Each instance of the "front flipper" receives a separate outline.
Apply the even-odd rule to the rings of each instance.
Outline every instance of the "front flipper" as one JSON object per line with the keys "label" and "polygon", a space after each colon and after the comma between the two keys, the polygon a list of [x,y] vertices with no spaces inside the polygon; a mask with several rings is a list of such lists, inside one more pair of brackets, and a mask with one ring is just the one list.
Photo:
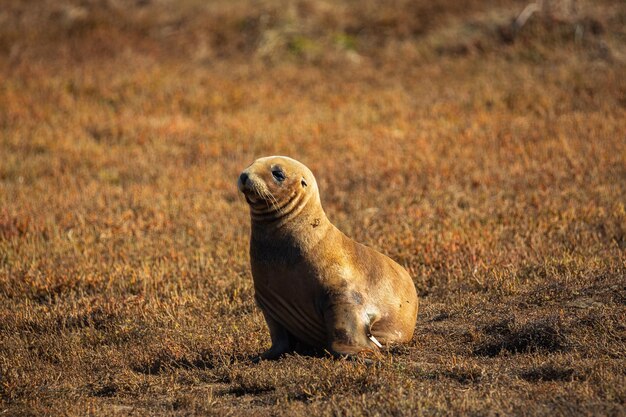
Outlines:
{"label": "front flipper", "polygon": [[275,320],[268,314],[262,310],[266,322],[269,329],[272,345],[269,349],[253,360],[255,362],[262,360],[274,360],[280,358],[283,354],[295,351],[297,342],[293,336],[287,331],[287,329]]}

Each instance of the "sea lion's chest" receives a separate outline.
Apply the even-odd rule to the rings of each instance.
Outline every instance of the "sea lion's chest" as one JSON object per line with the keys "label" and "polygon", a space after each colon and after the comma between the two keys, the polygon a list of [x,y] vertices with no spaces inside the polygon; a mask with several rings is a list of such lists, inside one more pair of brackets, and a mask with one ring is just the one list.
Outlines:
{"label": "sea lion's chest", "polygon": [[286,305],[292,304],[302,306],[314,305],[314,300],[319,291],[320,284],[317,276],[307,263],[296,251],[289,253],[281,252],[277,253],[266,247],[255,250],[251,248],[251,267],[255,291],[268,298]]}
{"label": "sea lion's chest", "polygon": [[325,341],[325,331],[322,317],[318,302],[320,298],[321,290],[319,279],[301,252],[296,248],[286,248],[271,244],[265,245],[252,244],[250,250],[252,272],[254,283],[256,301],[263,311],[284,326],[293,334],[300,339],[312,345],[322,345]]}

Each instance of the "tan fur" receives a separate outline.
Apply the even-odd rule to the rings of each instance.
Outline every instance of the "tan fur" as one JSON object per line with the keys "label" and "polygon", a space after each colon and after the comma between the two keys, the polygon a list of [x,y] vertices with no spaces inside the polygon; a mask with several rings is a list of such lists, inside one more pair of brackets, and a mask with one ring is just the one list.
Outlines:
{"label": "tan fur", "polygon": [[[317,184],[311,171],[299,162],[287,157],[274,156],[259,159],[241,173],[238,186],[250,205],[252,230],[250,248],[251,266],[255,289],[255,297],[264,315],[270,331],[272,347],[260,356],[269,360],[293,350],[298,342],[325,349],[335,354],[355,354],[363,351],[378,352],[375,340],[383,344],[409,341],[413,334],[418,308],[418,299],[414,285],[407,271],[388,257],[347,237],[329,222],[322,208]],[[280,167],[286,178],[281,182],[271,174]]]}

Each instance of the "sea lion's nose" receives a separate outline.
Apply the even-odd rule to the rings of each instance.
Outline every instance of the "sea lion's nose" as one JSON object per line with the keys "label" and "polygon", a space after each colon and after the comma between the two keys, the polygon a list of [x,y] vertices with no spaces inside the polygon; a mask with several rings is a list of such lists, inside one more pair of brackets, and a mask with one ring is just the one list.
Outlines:
{"label": "sea lion's nose", "polygon": [[242,172],[239,178],[240,183],[243,185],[245,185],[249,177],[247,173],[246,172]]}

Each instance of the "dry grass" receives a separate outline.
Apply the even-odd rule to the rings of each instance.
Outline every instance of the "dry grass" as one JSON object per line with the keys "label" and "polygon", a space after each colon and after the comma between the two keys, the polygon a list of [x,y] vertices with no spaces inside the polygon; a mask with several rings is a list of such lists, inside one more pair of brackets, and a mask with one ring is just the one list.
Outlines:
{"label": "dry grass", "polygon": [[[390,2],[211,2],[68,2],[8,0],[0,8],[0,412],[10,415],[282,414],[293,415],[624,415],[626,404],[626,77],[626,10],[620,1],[583,3],[569,14],[538,13],[517,32],[511,24],[526,2]],[[270,345],[260,311],[254,305],[248,261],[248,212],[234,185],[238,172],[257,156],[285,153],[304,162],[316,172],[329,218],[350,236],[392,256],[411,271],[423,303],[411,344],[394,348],[376,365],[300,355],[254,365],[248,359]]]}

